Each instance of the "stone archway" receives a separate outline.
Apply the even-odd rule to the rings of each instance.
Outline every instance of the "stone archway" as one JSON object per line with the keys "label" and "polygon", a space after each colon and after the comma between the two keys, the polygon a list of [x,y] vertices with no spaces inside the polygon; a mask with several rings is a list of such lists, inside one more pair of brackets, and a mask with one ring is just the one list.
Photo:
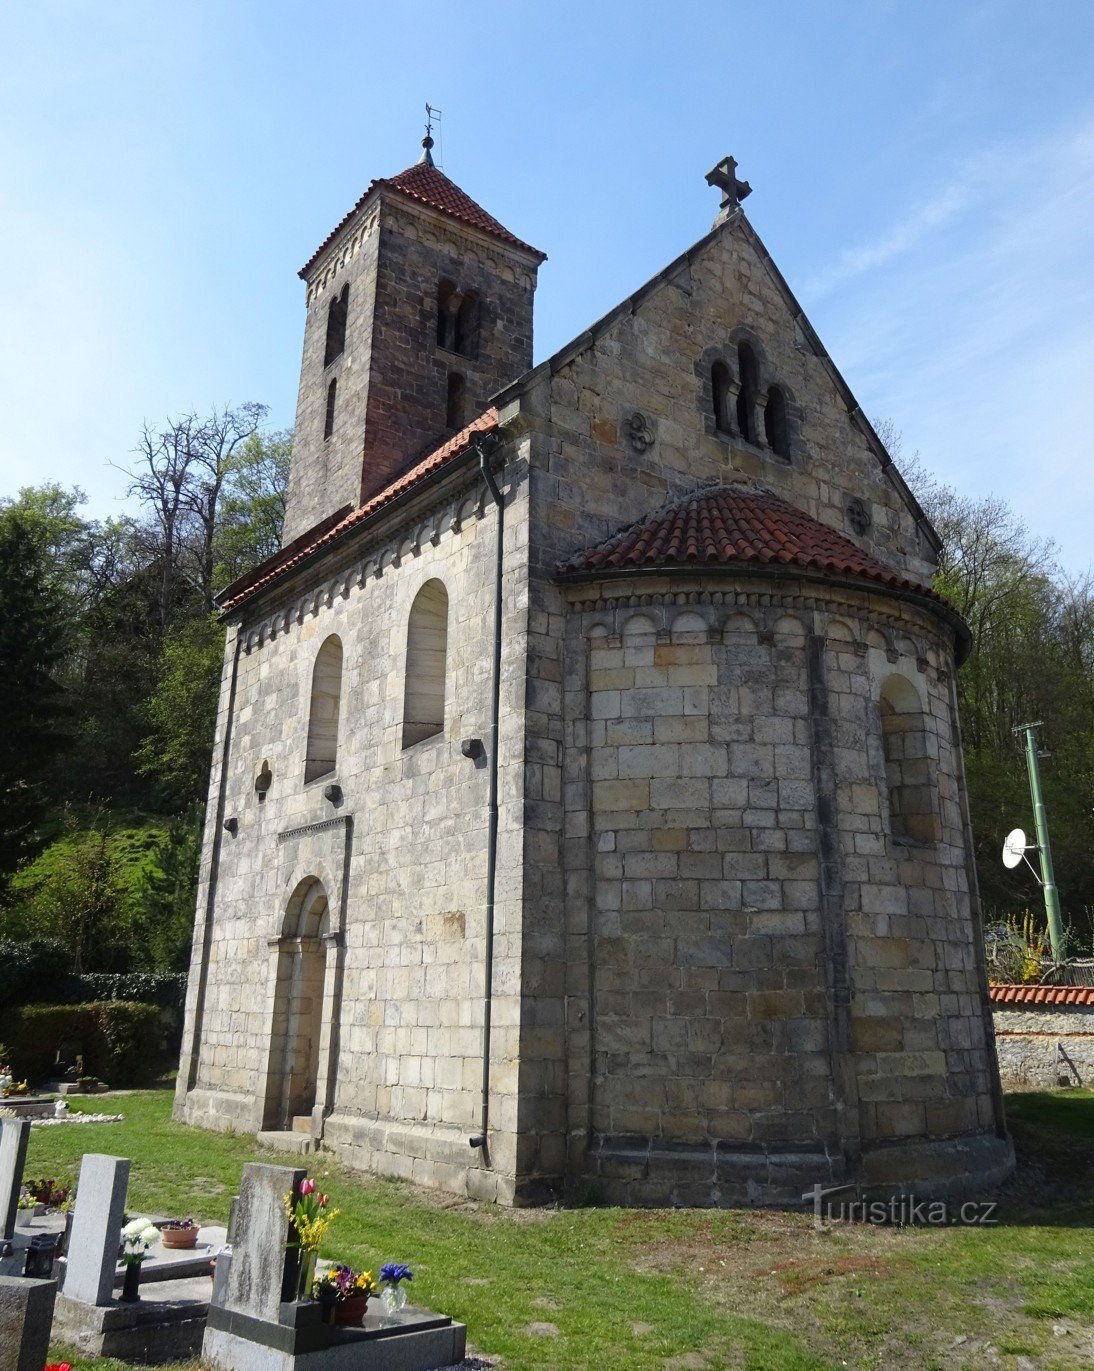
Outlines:
{"label": "stone archway", "polygon": [[280,938],[271,941],[276,961],[276,980],[263,1125],[265,1129],[285,1130],[294,1128],[294,1120],[310,1118],[317,1101],[323,1031],[330,921],[327,893],[320,879],[311,876],[299,883],[288,901]]}

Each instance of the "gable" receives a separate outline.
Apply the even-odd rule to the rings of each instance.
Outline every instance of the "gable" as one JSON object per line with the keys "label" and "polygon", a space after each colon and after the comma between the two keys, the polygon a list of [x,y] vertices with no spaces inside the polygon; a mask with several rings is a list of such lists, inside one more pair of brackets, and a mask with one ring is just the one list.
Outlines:
{"label": "gable", "polygon": [[[495,398],[499,408],[513,401],[551,435],[550,479],[537,485],[547,500],[568,504],[573,517],[547,515],[544,553],[562,561],[700,485],[738,480],[757,483],[853,541],[871,556],[918,581],[931,580],[938,539],[754,230],[739,209],[654,278],[561,351]],[[743,436],[734,415],[722,430],[716,416],[717,366],[739,385],[743,348],[751,351],[756,373],[753,433]],[[771,450],[763,402],[777,391],[785,414],[785,458]]]}

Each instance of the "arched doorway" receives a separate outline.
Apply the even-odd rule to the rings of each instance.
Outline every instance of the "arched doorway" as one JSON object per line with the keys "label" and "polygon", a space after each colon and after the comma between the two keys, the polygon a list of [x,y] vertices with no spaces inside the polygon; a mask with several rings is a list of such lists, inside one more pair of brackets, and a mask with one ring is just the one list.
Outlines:
{"label": "arched doorway", "polygon": [[322,882],[312,876],[299,884],[288,902],[280,939],[276,939],[276,982],[263,1127],[280,1130],[293,1129],[295,1119],[307,1119],[315,1106],[320,1060],[327,959],[326,938],[330,931],[328,899]]}

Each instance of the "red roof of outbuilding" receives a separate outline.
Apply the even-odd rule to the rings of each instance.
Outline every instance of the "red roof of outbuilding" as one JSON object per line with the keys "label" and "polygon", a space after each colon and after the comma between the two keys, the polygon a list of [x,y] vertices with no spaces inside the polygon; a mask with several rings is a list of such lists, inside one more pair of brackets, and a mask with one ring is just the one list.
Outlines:
{"label": "red roof of outbuilding", "polygon": [[739,486],[705,487],[628,527],[595,548],[581,552],[559,568],[561,575],[573,576],[664,567],[732,567],[736,564],[776,565],[860,577],[941,600],[931,588],[878,561],[847,538],[769,492]]}
{"label": "red roof of outbuilding", "polygon": [[1011,984],[989,985],[989,996],[993,1004],[1031,1006],[1035,1005],[1054,1006],[1077,1006],[1094,1008],[1094,986]]}
{"label": "red roof of outbuilding", "polygon": [[489,408],[453,437],[377,494],[330,526],[328,520],[316,526],[311,537],[305,534],[292,545],[298,549],[286,559],[284,549],[221,593],[226,598],[218,601],[222,613],[230,611],[268,585],[282,578],[320,550],[391,503],[467,450],[472,434],[492,431],[498,427],[498,410]]}
{"label": "red roof of outbuilding", "polygon": [[546,255],[514,235],[476,202],[434,165],[420,161],[392,178],[375,178],[350,212],[339,222],[300,271],[301,276],[305,275],[324,250],[362,207],[378,187],[393,189],[454,218],[534,255],[542,262]]}

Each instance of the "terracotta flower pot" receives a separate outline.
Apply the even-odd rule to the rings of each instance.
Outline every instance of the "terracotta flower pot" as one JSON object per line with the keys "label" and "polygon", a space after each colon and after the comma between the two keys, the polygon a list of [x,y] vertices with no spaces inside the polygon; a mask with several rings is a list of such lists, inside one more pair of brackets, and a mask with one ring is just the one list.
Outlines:
{"label": "terracotta flower pot", "polygon": [[162,1245],[165,1249],[188,1250],[195,1248],[200,1229],[197,1225],[187,1229],[177,1229],[165,1228],[161,1230]]}
{"label": "terracotta flower pot", "polygon": [[368,1295],[361,1294],[352,1296],[334,1305],[334,1323],[340,1325],[360,1325],[363,1321],[367,1309]]}

